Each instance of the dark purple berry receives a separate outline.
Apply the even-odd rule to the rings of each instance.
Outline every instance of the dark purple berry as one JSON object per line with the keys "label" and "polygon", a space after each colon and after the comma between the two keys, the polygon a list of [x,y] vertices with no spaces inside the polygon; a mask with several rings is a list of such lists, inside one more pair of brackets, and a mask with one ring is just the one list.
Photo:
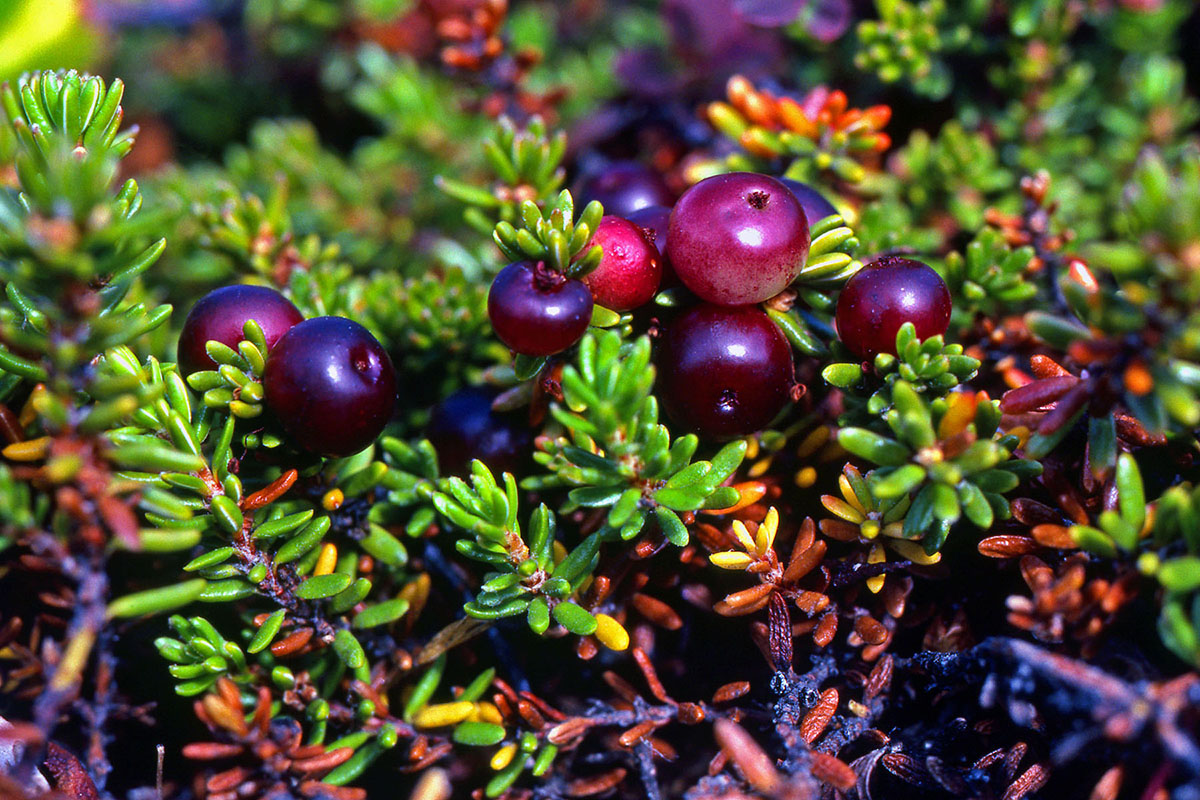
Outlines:
{"label": "dark purple berry", "polygon": [[670,217],[667,246],[672,264],[681,281],[702,299],[723,305],[742,305],[763,302],[782,291],[797,277],[804,265],[809,245],[809,226],[800,203],[787,187],[772,177],[752,173],[733,173],[710,177],[691,187],[677,202]]}
{"label": "dark purple berry", "polygon": [[826,199],[818,190],[807,184],[788,178],[780,178],[781,182],[790,190],[800,203],[810,225],[829,216],[839,213],[835,206]]}
{"label": "dark purple berry", "polygon": [[738,17],[746,22],[759,27],[781,27],[795,21],[807,5],[807,0],[734,0],[733,8]]}
{"label": "dark purple berry", "polygon": [[658,290],[662,275],[662,268],[657,248],[647,238],[642,229],[623,217],[605,215],[597,228],[592,243],[602,246],[603,255],[599,265],[583,278],[597,304],[616,311],[628,311],[643,305],[651,300]]}
{"label": "dark purple berry", "polygon": [[304,449],[325,456],[347,456],[359,452],[375,441],[393,415],[396,398],[396,383],[393,365],[384,348],[366,328],[356,322],[340,317],[326,316],[307,320],[297,325],[280,338],[267,360],[263,381],[265,404],[292,439]]}
{"label": "dark purple berry", "polygon": [[835,317],[839,338],[849,349],[861,358],[872,358],[879,353],[896,354],[895,336],[905,322],[912,322],[920,339],[945,333],[951,314],[951,297],[945,282],[933,269],[921,262],[901,257],[887,256],[866,265],[847,282],[839,297]]}
{"label": "dark purple berry", "polygon": [[750,434],[768,424],[790,401],[795,379],[790,345],[780,330],[762,310],[752,306],[729,307],[705,304],[689,310],[672,323],[664,336],[659,357],[658,394],[670,415],[688,428],[706,437],[724,439]]}
{"label": "dark purple berry", "polygon": [[634,212],[653,205],[670,205],[675,197],[661,176],[653,170],[637,162],[629,161],[620,161],[611,163],[582,179],[579,184],[580,207],[593,200],[599,200],[604,207],[605,213],[625,217]]}
{"label": "dark purple berry", "polygon": [[472,459],[479,459],[495,472],[516,471],[531,449],[532,437],[529,426],[521,423],[520,414],[496,412],[492,406],[499,391],[488,387],[469,387],[454,393],[433,408],[424,435],[435,447],[441,472],[448,475],[464,475]]}
{"label": "dark purple berry", "polygon": [[670,263],[666,247],[668,225],[671,212],[671,208],[664,206],[649,206],[628,216],[629,221],[641,228],[648,240],[654,244],[658,250],[662,269],[662,277],[660,283],[660,290],[672,288],[682,285]]}
{"label": "dark purple berry", "polygon": [[254,319],[263,331],[268,349],[272,348],[283,334],[304,319],[299,310],[279,292],[266,287],[246,285],[235,285],[216,289],[198,300],[186,318],[179,338],[177,359],[183,374],[217,369],[218,365],[206,354],[206,342],[213,340],[235,349],[243,337],[243,326],[249,320]]}
{"label": "dark purple berry", "polygon": [[576,343],[583,335],[592,319],[593,299],[588,287],[581,281],[568,278],[541,263],[515,262],[502,269],[494,279],[488,297],[488,314],[497,337],[515,352],[529,356],[544,356],[558,353]]}

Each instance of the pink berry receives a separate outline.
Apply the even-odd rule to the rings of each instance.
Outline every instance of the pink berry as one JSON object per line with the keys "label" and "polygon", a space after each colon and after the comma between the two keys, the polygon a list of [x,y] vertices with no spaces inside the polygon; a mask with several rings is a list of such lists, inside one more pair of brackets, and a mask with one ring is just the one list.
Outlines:
{"label": "pink berry", "polygon": [[658,289],[662,275],[662,268],[657,249],[646,237],[641,229],[628,220],[618,216],[604,216],[597,228],[593,242],[603,247],[603,256],[598,266],[583,278],[597,304],[615,311],[628,311],[643,305],[653,298]]}
{"label": "pink berry", "polygon": [[707,178],[686,191],[672,210],[668,232],[668,249],[673,267],[684,284],[702,299],[722,305],[742,305],[763,302],[782,291],[798,276],[805,263],[809,245],[809,226],[800,202],[786,186],[772,177],[751,173],[733,173]]}
{"label": "pink berry", "polygon": [[682,285],[672,266],[666,249],[668,228],[671,208],[664,206],[649,206],[631,214],[627,218],[641,229],[646,236],[657,248],[662,269],[662,275],[659,290],[669,289]]}

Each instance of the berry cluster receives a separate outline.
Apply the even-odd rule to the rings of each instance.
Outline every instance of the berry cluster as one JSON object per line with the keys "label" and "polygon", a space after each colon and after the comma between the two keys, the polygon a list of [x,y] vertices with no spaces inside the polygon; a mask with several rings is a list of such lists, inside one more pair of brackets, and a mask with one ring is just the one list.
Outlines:
{"label": "berry cluster", "polygon": [[[604,216],[591,241],[603,249],[597,266],[579,281],[549,268],[545,263],[517,262],[501,271],[492,285],[488,307],[495,334],[517,354],[548,357],[577,344],[590,323],[593,303],[621,313],[647,305],[661,288],[684,287],[701,302],[667,323],[658,351],[659,393],[669,414],[682,425],[709,438],[728,439],[752,433],[768,425],[804,389],[797,383],[791,348],[785,335],[760,306],[787,291],[804,269],[810,246],[810,223],[838,213],[816,189],[796,180],[746,172],[716,175],[689,187],[671,208],[651,202],[668,196],[646,168],[621,162],[588,178],[584,186],[591,196],[619,205],[629,217]],[[896,334],[907,321],[913,323],[921,340],[944,333],[950,320],[950,294],[943,280],[928,265],[906,258],[882,257],[853,276],[839,295],[835,323],[839,338],[854,355],[867,360],[882,352],[895,353]]]}
{"label": "berry cluster", "polygon": [[247,322],[254,321],[262,331],[269,351],[262,377],[263,399],[278,425],[300,446],[316,455],[343,457],[359,452],[375,441],[392,417],[396,400],[396,375],[389,355],[372,334],[360,324],[342,317],[324,316],[305,320],[297,307],[277,291],[265,287],[240,285],[219,288],[199,300],[186,318],[178,343],[180,369],[186,374],[219,368],[208,352],[213,343],[237,351]]}
{"label": "berry cluster", "polygon": [[[435,0],[356,2],[248,0],[245,15],[208,9],[242,4],[112,2],[0,0],[21,22],[0,30],[0,368],[0,798],[424,800],[1022,798],[1200,800],[1200,104],[1199,6],[1187,0],[821,0]],[[85,60],[87,49],[144,94],[123,109],[125,83],[73,71],[24,72],[44,58]]]}

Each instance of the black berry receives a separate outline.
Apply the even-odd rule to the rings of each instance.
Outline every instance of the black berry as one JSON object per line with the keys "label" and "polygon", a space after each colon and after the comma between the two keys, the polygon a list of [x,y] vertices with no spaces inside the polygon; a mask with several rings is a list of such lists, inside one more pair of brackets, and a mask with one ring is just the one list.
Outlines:
{"label": "black berry", "polygon": [[486,387],[468,387],[452,394],[434,407],[424,433],[426,438],[435,446],[441,473],[451,475],[465,474],[472,459],[479,459],[495,472],[515,472],[530,451],[532,436],[529,426],[523,423],[519,414],[496,412],[492,406],[499,391]]}
{"label": "black berry", "polygon": [[705,304],[689,310],[671,324],[664,337],[659,357],[658,393],[672,417],[693,431],[710,438],[732,438],[754,432],[769,423],[789,402],[795,381],[790,345],[782,333],[764,312],[753,306],[729,307]]}
{"label": "black berry", "polygon": [[234,349],[243,338],[243,326],[249,320],[254,319],[263,331],[268,349],[272,348],[281,336],[304,319],[299,310],[279,292],[266,287],[243,285],[234,285],[217,289],[202,297],[189,312],[180,334],[177,360],[183,374],[218,368],[205,350],[207,341],[214,340]]}
{"label": "black berry", "polygon": [[396,383],[393,365],[385,350],[365,327],[349,319],[327,316],[308,320],[297,325],[280,338],[268,358],[263,380],[265,403],[283,428],[304,449],[324,456],[345,456],[357,453],[375,441],[392,416],[396,398]]}
{"label": "black berry", "polygon": [[623,217],[650,206],[663,205],[669,206],[674,200],[674,196],[661,176],[653,170],[637,162],[622,161],[612,163],[585,177],[579,184],[579,196],[582,204],[599,199],[607,213]]}
{"label": "black berry", "polygon": [[844,344],[859,357],[872,358],[879,353],[895,354],[896,334],[905,322],[912,322],[920,339],[945,333],[951,316],[951,297],[945,282],[933,269],[919,261],[900,257],[888,256],[867,264],[847,282],[838,299],[835,321],[839,337]]}
{"label": "black berry", "polygon": [[829,216],[839,213],[834,205],[823,196],[818,190],[807,184],[790,178],[780,178],[781,182],[788,188],[800,203],[810,225]]}
{"label": "black berry", "polygon": [[574,344],[582,337],[591,320],[593,301],[591,293],[583,282],[568,278],[540,263],[516,262],[505,267],[494,279],[488,296],[488,314],[497,337],[515,352],[530,356],[545,356],[560,352]]}

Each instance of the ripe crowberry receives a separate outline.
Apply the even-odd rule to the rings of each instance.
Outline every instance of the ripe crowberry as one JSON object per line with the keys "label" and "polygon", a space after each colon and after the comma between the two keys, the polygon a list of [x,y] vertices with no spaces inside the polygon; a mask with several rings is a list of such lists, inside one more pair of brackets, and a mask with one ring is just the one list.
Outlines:
{"label": "ripe crowberry", "polygon": [[393,365],[385,350],[365,327],[346,318],[327,316],[308,320],[297,325],[280,338],[269,355],[263,377],[264,397],[267,407],[295,442],[308,451],[325,456],[347,456],[358,452],[374,442],[392,417],[396,398],[396,383]]}
{"label": "ripe crowberry", "polygon": [[579,184],[580,207],[593,200],[599,200],[604,207],[606,213],[624,217],[643,208],[655,205],[670,205],[674,200],[674,196],[660,175],[652,169],[634,161],[621,161],[609,164],[582,179]]}
{"label": "ripe crowberry", "polygon": [[860,357],[869,359],[880,353],[896,354],[896,334],[905,322],[912,322],[920,339],[945,333],[951,316],[951,297],[945,282],[933,269],[921,262],[901,257],[888,256],[867,264],[847,282],[838,299],[835,318],[839,338],[853,352]]}
{"label": "ripe crowberry", "polygon": [[759,430],[773,419],[790,400],[795,378],[790,345],[780,330],[763,311],[753,306],[730,307],[705,304],[689,310],[672,323],[665,334],[659,356],[658,392],[669,414],[691,430],[710,438],[732,438]]}
{"label": "ripe crowberry", "polygon": [[495,472],[515,471],[530,451],[532,436],[528,424],[523,424],[519,414],[496,412],[492,406],[499,390],[486,387],[468,387],[450,395],[433,408],[424,435],[435,447],[441,472],[448,475],[465,475],[472,459],[479,459]]}
{"label": "ripe crowberry", "polygon": [[834,205],[827,200],[817,189],[805,183],[789,178],[780,178],[781,182],[787,187],[801,204],[807,220],[810,225],[829,216],[839,213]]}
{"label": "ripe crowberry", "polygon": [[649,206],[629,215],[628,220],[641,228],[647,239],[657,247],[662,271],[659,289],[663,290],[682,285],[671,264],[667,251],[667,234],[671,208],[664,206]]}
{"label": "ripe crowberry", "polygon": [[733,173],[711,177],[690,188],[676,203],[669,222],[667,246],[674,269],[684,284],[702,299],[723,305],[740,305],[763,302],[786,288],[801,273],[809,249],[809,226],[800,203],[784,184],[768,176],[750,173]]}
{"label": "ripe crowberry", "polygon": [[185,321],[179,337],[177,361],[183,374],[217,369],[218,365],[208,356],[205,348],[208,341],[213,340],[235,349],[243,337],[243,326],[249,320],[254,319],[263,331],[268,349],[272,348],[283,334],[304,319],[299,310],[279,292],[266,287],[246,285],[235,285],[216,289],[203,297],[193,306]]}
{"label": "ripe crowberry", "polygon": [[658,290],[662,275],[662,269],[658,251],[638,226],[621,217],[605,215],[597,228],[592,243],[602,246],[603,256],[598,266],[583,278],[597,304],[616,311],[629,311],[650,301]]}
{"label": "ripe crowberry", "polygon": [[543,263],[515,262],[502,269],[494,279],[488,297],[488,314],[497,337],[507,346],[517,353],[529,356],[544,356],[558,353],[576,343],[584,334],[591,320],[593,301],[590,291],[581,281],[569,278],[547,267]]}

